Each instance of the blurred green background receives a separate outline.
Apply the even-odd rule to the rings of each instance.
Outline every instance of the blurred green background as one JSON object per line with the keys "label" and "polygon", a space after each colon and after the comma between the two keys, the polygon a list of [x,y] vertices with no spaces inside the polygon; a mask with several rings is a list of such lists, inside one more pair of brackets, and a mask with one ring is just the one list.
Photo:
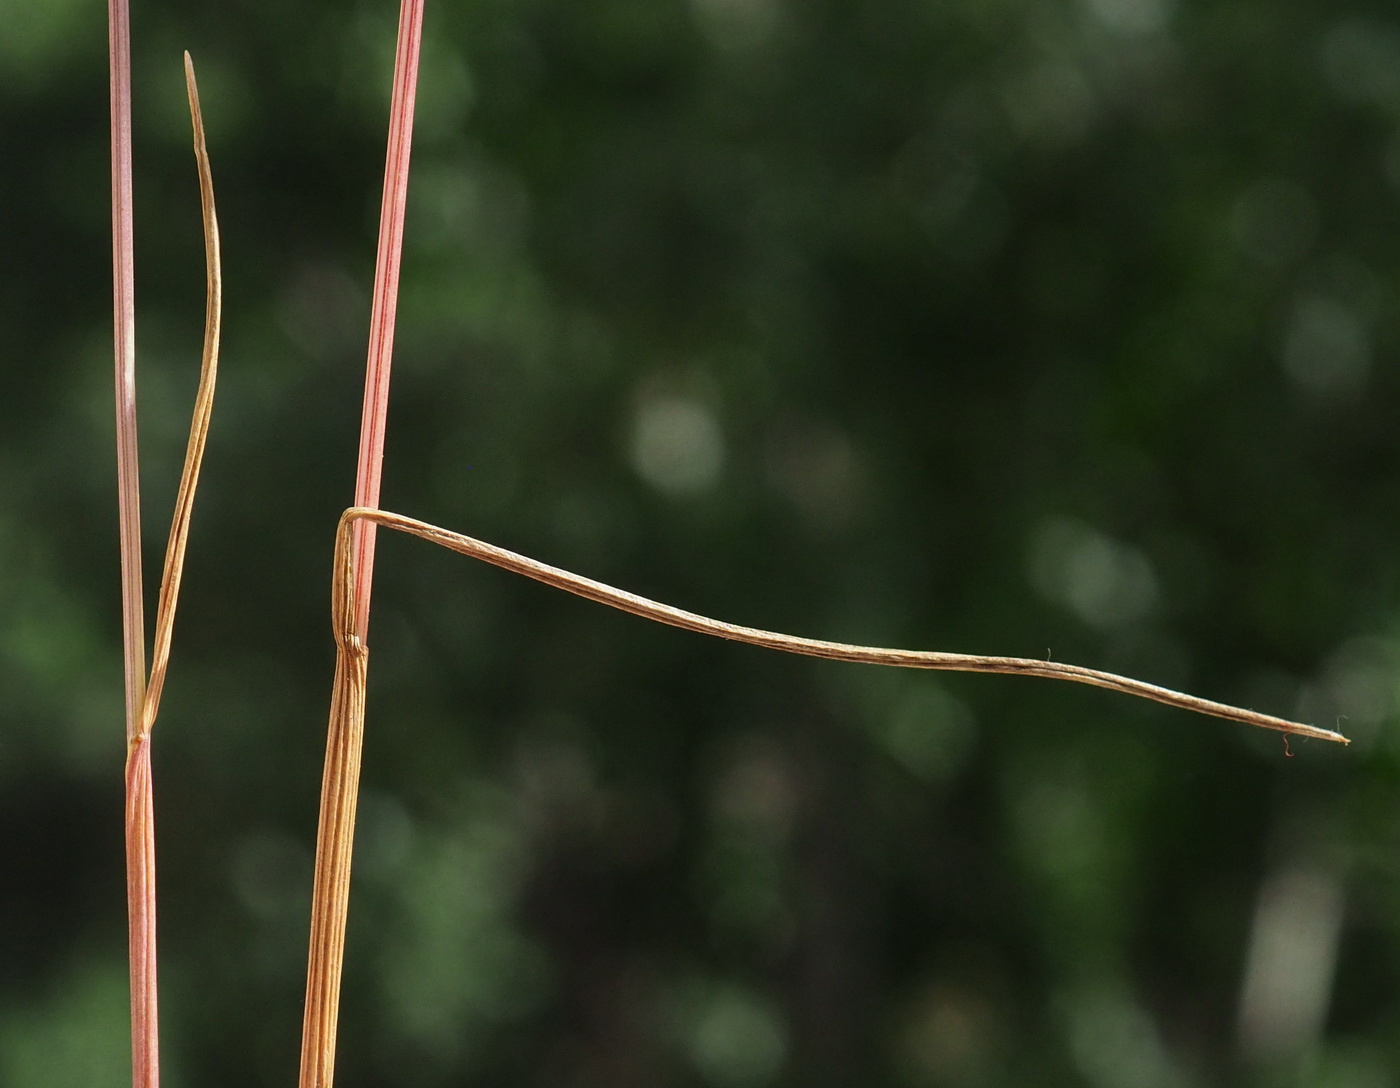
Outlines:
{"label": "blurred green background", "polygon": [[[724,619],[837,640],[1074,660],[1344,730],[1350,749],[1300,743],[1089,689],[1011,678],[887,672],[779,656],[648,625],[397,536],[381,536],[363,789],[338,1084],[724,1088],[1286,1085],[1373,1088],[1400,1083],[1400,374],[1400,23],[1389,4],[1285,0],[432,0],[427,13],[383,504],[638,592]],[[149,590],[155,586],[196,378],[205,288],[180,51],[199,68],[223,231],[226,290],[223,369],[156,751],[164,1071],[171,1088],[295,1082],[315,816],[332,660],[327,598],[334,524],[352,489],[394,30],[393,0],[311,0],[293,5],[138,3],[134,13],[139,387]],[[122,713],[112,388],[105,19],[93,3],[9,0],[0,13],[0,1085],[121,1086],[128,1077],[121,831]]]}

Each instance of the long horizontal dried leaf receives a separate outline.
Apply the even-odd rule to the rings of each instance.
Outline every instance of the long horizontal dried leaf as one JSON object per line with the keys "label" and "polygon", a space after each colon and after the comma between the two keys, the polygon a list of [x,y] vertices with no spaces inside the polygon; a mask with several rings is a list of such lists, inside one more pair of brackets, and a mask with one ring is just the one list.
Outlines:
{"label": "long horizontal dried leaf", "polygon": [[1039,659],[869,647],[806,638],[726,623],[644,598],[475,539],[398,514],[363,508],[352,508],[343,513],[338,534],[333,604],[336,631],[347,630],[352,525],[362,520],[406,533],[574,594],[661,623],[712,636],[791,653],[852,662],[936,670],[1036,676],[1091,685],[1212,716],[1285,733],[1347,744],[1349,739],[1333,731],[1210,700],[1100,670]]}

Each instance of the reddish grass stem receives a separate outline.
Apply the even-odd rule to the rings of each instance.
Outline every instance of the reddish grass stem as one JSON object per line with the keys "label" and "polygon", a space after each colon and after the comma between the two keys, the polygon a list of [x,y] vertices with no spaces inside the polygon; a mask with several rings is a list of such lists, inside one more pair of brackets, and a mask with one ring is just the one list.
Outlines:
{"label": "reddish grass stem", "polygon": [[[423,0],[402,0],[400,13],[372,309],[355,496],[355,506],[377,507],[379,502],[396,310],[410,160],[411,142],[423,16]],[[374,526],[362,523],[356,526],[355,556],[356,582],[355,630],[362,642],[367,639],[374,560]]]}
{"label": "reddish grass stem", "polygon": [[149,680],[145,672],[135,386],[130,44],[128,0],[109,0],[116,415],[126,705],[125,834],[133,1088],[159,1088],[159,1068],[155,841],[150,739],[169,660],[172,632],[196,487],[207,437],[216,379],[221,313],[221,280],[217,218],[193,67],[188,52],[184,58],[200,186],[206,251],[206,313],[199,388],[160,588],[154,657]]}
{"label": "reddish grass stem", "polygon": [[135,342],[130,49],[128,0],[109,0],[109,62],[110,78],[115,391],[126,703],[126,727],[128,744],[134,739],[139,729],[145,679],[135,372]]}
{"label": "reddish grass stem", "polygon": [[135,394],[135,346],[130,43],[129,0],[109,0],[109,53],[114,322],[115,392],[127,751],[125,821],[133,1088],[157,1088],[159,1082],[156,920],[153,803],[148,736],[142,736],[145,678],[137,425]]}
{"label": "reddish grass stem", "polygon": [[136,741],[127,757],[125,814],[131,1023],[132,1027],[132,1088],[157,1088],[159,1081],[159,1061],[155,852],[150,740],[149,733]]}
{"label": "reddish grass stem", "polygon": [[[353,606],[347,620],[350,631],[337,627],[338,650],[320,802],[299,1083],[302,1088],[329,1088],[333,1079],[363,725],[368,661],[367,637],[374,561],[374,525],[364,522],[355,524]],[[380,489],[417,78],[423,19],[423,0],[401,0],[364,396],[355,499],[357,505],[377,506]]]}

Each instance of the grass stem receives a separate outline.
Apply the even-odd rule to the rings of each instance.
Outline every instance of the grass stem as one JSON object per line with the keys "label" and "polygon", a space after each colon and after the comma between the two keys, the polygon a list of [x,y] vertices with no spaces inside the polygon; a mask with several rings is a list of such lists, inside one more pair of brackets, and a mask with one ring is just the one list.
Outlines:
{"label": "grass stem", "polygon": [[134,242],[129,0],[108,0],[116,430],[126,735],[125,820],[128,939],[133,1088],[157,1088],[159,1082],[153,800],[148,743],[140,740],[145,699],[145,657],[135,373]]}
{"label": "grass stem", "polygon": [[129,0],[109,0],[109,71],[110,79],[115,388],[119,515],[127,740],[130,744],[139,730],[145,680],[138,453],[135,378],[134,252]]}
{"label": "grass stem", "polygon": [[130,109],[129,14],[125,0],[112,0],[109,9],[112,111],[114,279],[117,429],[127,740],[125,820],[133,1088],[159,1088],[159,1068],[155,837],[150,742],[167,668],[195,492],[207,438],[216,381],[221,317],[221,280],[219,239],[211,176],[193,66],[188,53],[184,59],[200,187],[206,259],[206,310],[200,381],[160,588],[151,674],[145,676],[135,392]]}
{"label": "grass stem", "polygon": [[[357,527],[353,546],[355,590],[346,632],[338,633],[337,662],[329,720],[318,829],[299,1085],[303,1088],[329,1088],[333,1079],[338,1016],[368,666],[367,640],[374,564],[374,525],[367,522]],[[378,506],[381,485],[390,379],[423,15],[423,0],[402,0],[399,20],[355,492],[356,505]]]}
{"label": "grass stem", "polygon": [[[423,14],[423,0],[402,0],[398,32],[383,194],[379,232],[354,505],[376,507],[379,502],[402,247]],[[367,640],[373,571],[374,543],[373,525],[360,525],[356,540],[356,606],[355,629],[362,642]]]}

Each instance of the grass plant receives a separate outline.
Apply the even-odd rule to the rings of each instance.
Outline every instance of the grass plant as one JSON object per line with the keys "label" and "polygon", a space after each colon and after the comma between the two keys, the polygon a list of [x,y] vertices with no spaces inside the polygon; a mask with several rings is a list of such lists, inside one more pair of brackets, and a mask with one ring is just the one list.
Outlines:
{"label": "grass plant", "polygon": [[125,840],[131,1002],[133,1088],[156,1088],[159,1082],[159,1060],[155,833],[150,741],[166,677],[195,494],[208,433],[217,376],[222,290],[219,237],[211,174],[193,64],[187,52],[184,62],[201,199],[206,265],[206,307],[200,379],[159,589],[150,673],[145,672],[145,640],[142,593],[137,419],[135,397],[135,340],[129,12],[126,0],[112,0],[109,10],[111,76],[114,285],[117,432],[126,694]]}
{"label": "grass plant", "polygon": [[809,639],[730,624],[646,599],[448,530],[378,508],[381,478],[423,12],[423,0],[401,0],[358,463],[356,504],[342,515],[337,533],[331,600],[337,650],[319,816],[299,1088],[328,1088],[332,1083],[368,677],[368,635],[376,526],[394,529],[575,594],[663,624],[767,648],[842,661],[913,668],[1035,676],[1079,682],[1279,732],[1344,743],[1346,738],[1334,731],[1204,699],[1107,672],[1046,660],[867,647]]}
{"label": "grass plant", "polygon": [[[645,619],[754,646],[841,661],[923,669],[1035,676],[1083,683],[1278,732],[1346,743],[1338,732],[1200,698],[1112,673],[1048,660],[870,647],[811,639],[726,623],[635,595],[464,535],[380,509],[380,491],[423,11],[423,0],[402,0],[397,48],[354,504],[343,513],[336,533],[331,600],[336,656],[319,816],[300,1072],[300,1088],[328,1088],[332,1084],[368,675],[368,639],[376,527],[393,529]],[[217,372],[221,298],[218,226],[193,66],[187,53],[185,63],[203,210],[207,288],[201,380],[160,586],[150,673],[146,676],[141,584],[135,376],[129,34],[126,0],[110,0],[116,390],[127,721],[126,822],[132,1001],[133,1085],[154,1088],[158,1083],[155,856],[150,741],[166,674],[193,501],[206,439]]]}

